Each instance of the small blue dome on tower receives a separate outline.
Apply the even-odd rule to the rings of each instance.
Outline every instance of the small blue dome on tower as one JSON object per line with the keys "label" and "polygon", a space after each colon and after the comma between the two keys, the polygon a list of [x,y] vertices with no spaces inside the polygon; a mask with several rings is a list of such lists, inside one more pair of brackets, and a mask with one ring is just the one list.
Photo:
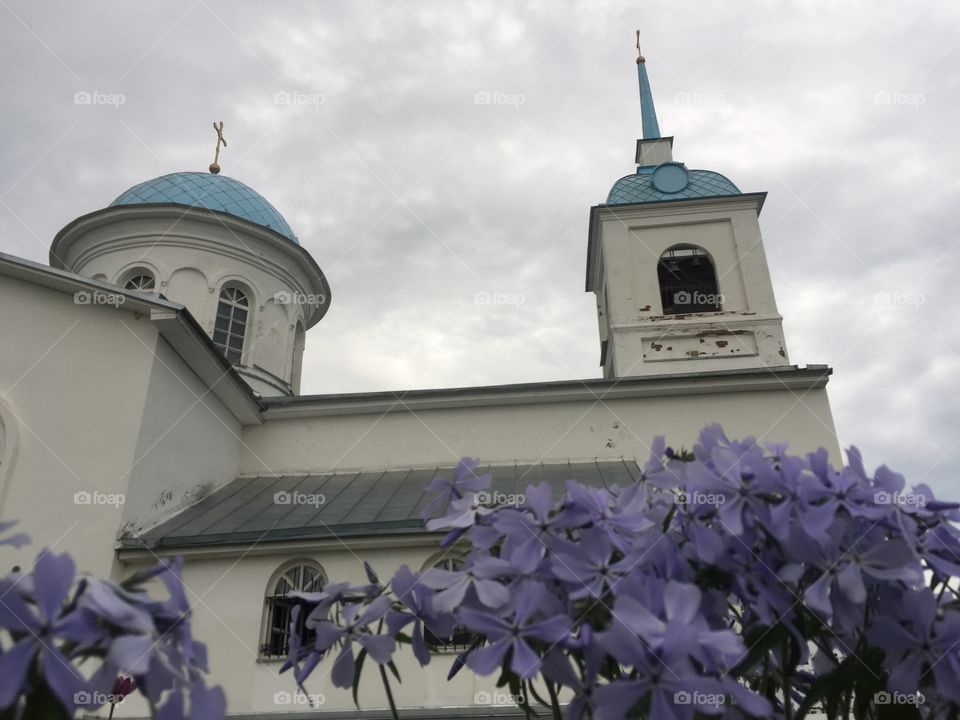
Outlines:
{"label": "small blue dome on tower", "polygon": [[741,192],[730,180],[721,174],[712,171],[695,169],[687,171],[685,182],[675,181],[673,177],[669,176],[677,185],[668,185],[657,177],[658,173],[664,175],[664,170],[682,167],[677,163],[665,163],[659,166],[640,167],[635,174],[625,176],[615,183],[607,198],[606,205],[622,205],[670,200],[737,195]]}
{"label": "small blue dome on tower", "polygon": [[240,181],[220,175],[200,172],[178,172],[155,178],[131,187],[112,202],[110,206],[118,206],[144,204],[170,204],[188,206],[226,213],[269,229],[285,237],[294,243],[299,244],[295,234],[281,214],[260,194]]}

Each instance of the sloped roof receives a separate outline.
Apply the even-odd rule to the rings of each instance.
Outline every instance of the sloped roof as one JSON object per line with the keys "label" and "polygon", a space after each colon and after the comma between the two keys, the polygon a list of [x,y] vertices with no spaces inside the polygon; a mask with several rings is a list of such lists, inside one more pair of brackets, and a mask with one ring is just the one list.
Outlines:
{"label": "sloped roof", "polygon": [[[427,469],[396,469],[370,472],[328,473],[293,476],[257,476],[237,478],[216,492],[145,534],[136,543],[158,548],[230,545],[273,541],[417,533],[426,532],[421,513],[430,500],[424,489],[436,475],[453,477],[454,467],[438,467]],[[494,476],[490,492],[507,496],[522,493],[527,485],[548,481],[558,498],[562,495],[566,480],[573,479],[585,484],[607,487],[628,484],[639,477],[640,471],[634,460],[603,460],[599,461],[503,465],[480,467],[477,474],[489,472]]]}
{"label": "sloped roof", "polygon": [[634,174],[623,177],[614,184],[607,198],[607,205],[622,205],[669,200],[736,195],[741,194],[738,188],[726,177],[713,171],[693,169],[689,171],[689,181],[683,189],[677,192],[669,193],[658,190],[652,181],[654,167],[642,167]]}

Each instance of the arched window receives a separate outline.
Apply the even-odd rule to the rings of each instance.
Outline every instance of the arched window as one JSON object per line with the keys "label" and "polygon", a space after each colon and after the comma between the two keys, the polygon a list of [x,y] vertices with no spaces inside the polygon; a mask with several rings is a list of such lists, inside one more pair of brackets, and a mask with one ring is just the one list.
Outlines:
{"label": "arched window", "polygon": [[[264,625],[260,650],[261,658],[282,657],[287,656],[292,609],[303,602],[289,595],[293,592],[319,592],[326,583],[326,576],[318,565],[311,563],[299,562],[281,569],[271,580],[265,596]],[[313,637],[313,632],[305,627],[306,612],[301,612],[297,629],[305,644],[309,644]]]}
{"label": "arched window", "polygon": [[[448,637],[437,637],[428,629],[424,627],[424,639],[427,645],[435,652],[461,652],[465,650],[473,643],[477,636],[470,629],[463,625],[456,625]],[[465,565],[462,558],[457,556],[444,558],[431,564],[430,567],[453,571],[462,571]]]}
{"label": "arched window", "polygon": [[716,274],[712,260],[704,249],[693,245],[678,245],[670,248],[661,256],[658,266],[658,276],[662,305],[664,314],[675,314],[720,311],[723,297],[719,294]]}
{"label": "arched window", "polygon": [[237,287],[229,286],[222,289],[220,294],[213,336],[213,341],[231,363],[237,364],[241,361],[245,332],[248,320],[249,302],[247,295]]}
{"label": "arched window", "polygon": [[142,268],[138,268],[126,274],[127,279],[123,282],[123,287],[128,290],[151,292],[155,290],[156,282],[154,275],[148,270]]}

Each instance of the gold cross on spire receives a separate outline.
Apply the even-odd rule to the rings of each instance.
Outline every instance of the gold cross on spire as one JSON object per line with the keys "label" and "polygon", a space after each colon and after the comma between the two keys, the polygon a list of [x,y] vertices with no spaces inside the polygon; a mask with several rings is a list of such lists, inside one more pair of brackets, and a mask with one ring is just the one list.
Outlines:
{"label": "gold cross on spire", "polygon": [[218,162],[221,144],[224,148],[228,145],[223,135],[224,122],[220,121],[219,126],[217,122],[213,122],[213,127],[217,134],[217,142],[215,150],[215,157],[213,162],[209,167],[209,171],[213,174],[217,174],[221,171]]}
{"label": "gold cross on spire", "polygon": [[640,50],[640,32],[638,29],[636,32],[636,47],[638,55],[636,63],[640,64],[645,62],[645,59]]}

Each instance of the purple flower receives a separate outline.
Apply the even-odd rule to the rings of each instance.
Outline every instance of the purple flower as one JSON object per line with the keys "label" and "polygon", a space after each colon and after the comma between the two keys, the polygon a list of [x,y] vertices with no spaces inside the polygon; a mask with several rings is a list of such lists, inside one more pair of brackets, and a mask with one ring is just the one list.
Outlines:
{"label": "purple flower", "polygon": [[[926,693],[925,717],[949,716],[960,702],[954,679],[960,672],[960,594],[951,579],[960,574],[960,530],[953,526],[960,505],[936,501],[926,485],[913,488],[923,501],[915,507],[880,501],[877,493],[898,494],[906,485],[904,478],[882,466],[870,479],[855,448],[845,469],[833,469],[824,450],[802,457],[788,455],[785,443],[763,447],[752,438],[733,442],[716,425],[705,428],[690,454],[672,454],[657,437],[639,481],[622,487],[589,487],[570,480],[559,503],[546,482],[527,488],[526,502],[513,508],[485,508],[471,493],[476,460],[463,465],[453,482],[436,480],[430,485],[448,505],[444,517],[429,521],[427,529],[450,529],[442,545],[456,541],[473,546],[460,570],[397,571],[391,583],[394,602],[382,617],[392,638],[411,626],[412,651],[422,664],[430,660],[423,627],[445,635],[452,624],[466,625],[480,640],[454,660],[451,677],[464,665],[485,676],[501,668],[504,681],[534,680],[539,673],[559,687],[560,697],[569,698],[566,717],[602,720],[637,716],[683,720],[704,716],[784,717],[781,673],[790,672],[791,700],[801,704],[819,680],[866,648],[889,673],[891,690]],[[356,642],[374,633],[360,615],[373,597],[389,597],[368,567],[371,591],[358,594],[347,586],[309,598],[318,632],[316,647],[306,649],[292,638],[291,657],[300,683],[333,644],[350,645],[346,629],[329,619],[335,607],[356,627]],[[844,687],[837,715],[862,713],[862,697],[852,708],[856,672],[836,678]],[[341,672],[340,683],[353,679],[352,654]],[[777,643],[760,655],[756,644],[770,638]],[[812,646],[818,649],[810,672],[807,668]],[[749,688],[765,687],[769,701]],[[811,623],[810,610],[820,614],[824,621]]]}
{"label": "purple flower", "polygon": [[413,622],[412,645],[414,655],[423,667],[430,662],[430,653],[423,636],[424,625],[437,637],[448,637],[454,628],[452,616],[445,614],[433,614],[430,591],[427,587],[418,583],[418,579],[405,564],[395,574],[390,585],[396,598],[406,606],[411,612],[392,610],[387,614],[387,625],[391,636],[395,637],[404,627]]}
{"label": "purple flower", "polygon": [[341,648],[333,664],[331,678],[335,686],[345,688],[351,687],[354,679],[354,666],[353,643],[357,641],[378,664],[389,664],[395,645],[393,638],[372,633],[369,628],[370,623],[380,620],[390,608],[391,600],[385,596],[376,599],[366,606],[362,603],[347,603],[341,606],[343,626],[328,620],[322,621],[313,625],[316,635],[315,649],[321,653],[325,652],[335,644],[340,642]]}
{"label": "purple flower", "polygon": [[827,552],[815,545],[806,546],[807,552],[801,554],[801,547],[796,547],[795,554],[805,556],[808,566],[822,568],[825,572],[805,590],[804,599],[808,606],[826,616],[832,616],[838,593],[854,605],[861,606],[867,598],[866,576],[882,580],[899,580],[910,586],[922,582],[922,571],[909,547],[902,539],[865,541],[870,539],[869,533],[865,533],[850,545],[838,542]]}
{"label": "purple flower", "polygon": [[600,598],[626,574],[636,563],[632,556],[617,561],[613,559],[613,546],[607,532],[595,526],[584,530],[577,543],[562,541],[552,556],[551,567],[554,576],[570,584],[572,588],[570,595],[571,599],[576,600],[586,597]]}
{"label": "purple flower", "polygon": [[629,664],[647,656],[647,651],[674,658],[672,670],[677,672],[679,667],[692,672],[694,660],[700,667],[721,669],[733,663],[744,654],[743,641],[732,631],[711,629],[699,611],[703,595],[696,585],[670,581],[665,587],[663,600],[665,621],[631,597],[623,595],[617,597],[614,609],[612,627],[602,635],[608,651],[621,663]]}
{"label": "purple flower", "polygon": [[39,657],[39,668],[47,684],[66,709],[72,712],[75,705],[74,695],[88,691],[87,680],[58,648],[58,640],[89,642],[88,624],[77,609],[61,618],[61,610],[75,576],[75,564],[68,554],[56,555],[44,549],[37,558],[33,576],[33,599],[36,605],[36,613],[30,608],[21,596],[15,584],[7,580],[0,580],[0,628],[7,629],[16,641],[0,655],[0,709],[7,708],[23,693],[27,674],[35,659]]}
{"label": "purple flower", "polygon": [[488,556],[470,560],[462,571],[451,571],[436,567],[425,570],[421,577],[422,584],[431,589],[440,591],[433,598],[433,611],[440,613],[451,613],[461,606],[472,588],[474,595],[481,605],[491,608],[496,608],[505,604],[510,598],[510,592],[498,578],[513,576],[514,570],[509,562]]}
{"label": "purple flower", "polygon": [[685,474],[686,490],[684,499],[695,516],[701,516],[706,513],[714,514],[728,532],[738,536],[744,534],[744,522],[751,523],[758,521],[769,526],[769,496],[773,489],[768,481],[770,471],[769,462],[758,456],[759,448],[749,456],[738,455],[728,448],[718,447],[711,450],[709,463],[695,461],[688,464]]}
{"label": "purple flower", "polygon": [[928,588],[905,594],[900,609],[900,620],[884,615],[877,617],[868,635],[878,646],[888,649],[886,665],[891,669],[888,684],[889,689],[902,693],[911,694],[918,692],[922,684],[927,685],[932,680],[937,692],[956,703],[960,703],[960,684],[956,681],[960,674],[960,613],[954,611],[938,612],[937,600]]}
{"label": "purple flower", "polygon": [[422,517],[426,519],[432,517],[438,512],[442,512],[452,501],[463,499],[489,487],[492,481],[491,474],[476,475],[475,471],[479,464],[478,460],[471,458],[462,458],[455,469],[454,477],[452,481],[438,475],[427,485],[426,492],[435,496],[422,512]]}
{"label": "purple flower", "polygon": [[838,472],[826,463],[827,452],[822,449],[808,456],[816,480],[804,484],[800,489],[800,495],[809,506],[807,522],[823,528],[832,526],[838,512],[843,509],[850,517],[878,520],[889,514],[889,507],[876,507],[876,491],[871,485],[864,472],[859,451],[853,447],[848,452],[849,466]]}
{"label": "purple flower", "polygon": [[533,581],[527,581],[514,596],[514,600],[508,613],[498,614],[466,608],[461,609],[458,616],[470,629],[484,634],[490,644],[469,652],[466,659],[467,665],[480,675],[488,675],[501,666],[507,652],[512,650],[511,670],[523,679],[529,679],[538,673],[540,668],[540,657],[530,644],[529,640],[538,640],[552,644],[559,643],[570,634],[571,622],[566,615],[556,615],[538,620],[534,619],[543,603],[543,589]]}
{"label": "purple flower", "polygon": [[504,539],[502,556],[508,559],[516,570],[521,573],[531,573],[537,567],[553,540],[551,532],[554,522],[551,513],[553,507],[552,490],[549,484],[544,482],[537,485],[529,485],[526,490],[524,505],[519,508],[504,508],[498,511],[492,525]]}

